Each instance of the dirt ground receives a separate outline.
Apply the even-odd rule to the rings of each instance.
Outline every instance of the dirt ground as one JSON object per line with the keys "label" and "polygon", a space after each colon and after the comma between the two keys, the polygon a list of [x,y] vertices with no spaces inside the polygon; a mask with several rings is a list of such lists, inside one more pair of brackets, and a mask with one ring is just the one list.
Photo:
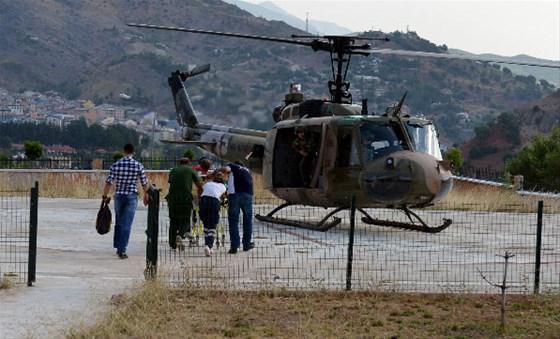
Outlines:
{"label": "dirt ground", "polygon": [[231,292],[200,290],[187,288],[171,289],[155,284],[148,284],[135,294],[121,296],[114,302],[115,308],[106,318],[93,327],[72,329],[71,338],[99,338],[122,337],[134,338],[203,337],[232,337],[255,338],[268,337],[301,338],[339,338],[343,337],[362,338],[553,338],[560,337],[560,295],[522,296],[507,296],[506,326],[503,331],[500,326],[500,295],[455,295],[335,292],[289,292],[280,290],[261,292]]}

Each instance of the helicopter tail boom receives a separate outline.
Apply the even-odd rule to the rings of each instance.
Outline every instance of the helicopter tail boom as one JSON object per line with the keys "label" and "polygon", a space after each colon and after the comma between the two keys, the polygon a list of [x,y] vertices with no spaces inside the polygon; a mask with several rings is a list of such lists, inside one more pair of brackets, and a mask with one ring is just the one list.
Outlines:
{"label": "helicopter tail boom", "polygon": [[208,63],[207,65],[199,66],[187,72],[183,72],[177,71],[172,73],[168,79],[168,83],[171,89],[176,109],[178,123],[182,126],[195,127],[199,124],[198,123],[193,106],[187,91],[184,85],[184,81],[191,77],[202,74],[210,70],[210,66]]}
{"label": "helicopter tail boom", "polygon": [[176,109],[177,120],[182,129],[181,136],[182,140],[162,140],[162,142],[176,144],[194,145],[203,149],[227,161],[233,161],[244,160],[254,170],[259,172],[262,167],[262,159],[264,155],[264,146],[267,133],[263,131],[230,127],[211,124],[199,123],[185,85],[185,81],[189,78],[206,72],[210,70],[210,65],[202,65],[194,68],[187,72],[174,71],[168,79],[168,83],[171,89]]}

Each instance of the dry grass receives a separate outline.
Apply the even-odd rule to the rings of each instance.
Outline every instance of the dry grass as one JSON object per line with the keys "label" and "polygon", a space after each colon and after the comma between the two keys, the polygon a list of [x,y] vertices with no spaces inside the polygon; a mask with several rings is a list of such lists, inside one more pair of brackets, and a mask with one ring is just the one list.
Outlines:
{"label": "dry grass", "polygon": [[12,280],[6,277],[0,277],[0,290],[7,289],[13,288],[14,284]]}
{"label": "dry grass", "polygon": [[[98,198],[102,193],[104,182],[108,174],[107,171],[31,171],[19,170],[21,171],[0,171],[0,191],[5,190],[22,190],[27,191],[33,186],[35,181],[39,181],[39,191],[41,197],[55,198]],[[155,187],[161,189],[161,196],[164,198],[168,191],[168,171],[151,171],[147,173],[148,179]],[[271,193],[263,189],[262,176],[254,175],[255,195],[256,199],[269,198],[275,198]]]}
{"label": "dry grass", "polygon": [[[98,198],[101,194],[107,173],[103,171],[66,171],[62,172],[48,171],[0,171],[0,190],[9,189],[28,190],[35,182],[39,180],[40,196],[52,198]],[[433,208],[444,209],[481,210],[498,211],[535,212],[537,200],[545,200],[546,213],[560,213],[560,199],[556,199],[537,197],[523,197],[509,189],[464,183],[455,180],[453,191],[442,201]],[[165,198],[168,188],[168,171],[154,171],[147,174],[151,183],[161,190],[161,196]],[[278,200],[271,193],[263,188],[263,179],[261,175],[254,175],[255,200],[282,203]]]}
{"label": "dry grass", "polygon": [[447,197],[442,201],[436,204],[434,208],[443,209],[472,210],[499,211],[524,212],[535,212],[537,207],[537,202],[543,199],[545,207],[545,213],[560,213],[560,199],[532,196],[522,196],[513,190],[504,188],[480,185],[466,185],[456,181],[453,189]]}
{"label": "dry grass", "polygon": [[[97,198],[101,196],[105,181],[108,174],[106,171],[22,171],[0,171],[0,188],[12,190],[28,190],[33,186],[35,181],[39,181],[39,191],[41,197],[56,198]],[[164,171],[148,172],[147,174],[149,181],[158,188],[162,188],[162,194],[167,194],[167,187],[168,173]]]}
{"label": "dry grass", "polygon": [[511,295],[508,300],[509,313],[505,332],[500,330],[499,296],[479,295],[442,295],[345,292],[289,292],[280,290],[253,292],[226,292],[184,288],[176,289],[166,288],[150,282],[136,294],[121,299],[108,316],[93,327],[70,330],[69,338],[158,338],[181,337],[205,338],[228,337],[259,338],[263,337],[306,338],[336,337],[381,338],[525,338],[530,337],[557,338],[560,331],[560,295],[529,296]]}

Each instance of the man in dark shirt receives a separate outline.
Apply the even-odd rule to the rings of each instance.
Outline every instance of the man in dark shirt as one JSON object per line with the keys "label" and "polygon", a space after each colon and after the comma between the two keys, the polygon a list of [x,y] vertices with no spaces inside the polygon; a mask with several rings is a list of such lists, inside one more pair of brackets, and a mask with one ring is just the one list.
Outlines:
{"label": "man in dark shirt", "polygon": [[230,240],[230,249],[228,253],[235,254],[240,246],[239,225],[239,216],[241,210],[243,213],[243,234],[242,239],[243,251],[248,251],[255,247],[252,241],[252,217],[253,180],[250,170],[240,162],[227,164],[226,170],[229,174],[227,189],[228,197],[228,216]]}
{"label": "man in dark shirt", "polygon": [[138,196],[137,183],[139,179],[144,191],[144,204],[147,205],[148,201],[148,183],[143,165],[133,159],[134,147],[131,143],[124,146],[124,156],[110,167],[110,171],[103,193],[103,199],[105,199],[109,193],[112,185],[116,182],[116,190],[114,198],[115,218],[114,241],[114,246],[117,250],[117,255],[122,259],[128,258],[126,252],[129,240],[132,225],[137,205]]}
{"label": "man in dark shirt", "polygon": [[169,244],[171,248],[176,249],[178,241],[182,245],[183,241],[187,237],[191,230],[190,220],[193,203],[192,190],[193,183],[197,186],[198,192],[200,194],[202,187],[197,174],[190,166],[190,159],[186,158],[182,158],[179,166],[172,169],[169,174],[169,192],[166,198],[168,205],[170,222],[169,229]]}
{"label": "man in dark shirt", "polygon": [[295,131],[296,137],[292,142],[292,146],[293,150],[297,153],[299,158],[298,167],[302,184],[305,188],[309,186],[312,175],[312,157],[311,153],[312,149],[312,143],[303,127],[297,127]]}

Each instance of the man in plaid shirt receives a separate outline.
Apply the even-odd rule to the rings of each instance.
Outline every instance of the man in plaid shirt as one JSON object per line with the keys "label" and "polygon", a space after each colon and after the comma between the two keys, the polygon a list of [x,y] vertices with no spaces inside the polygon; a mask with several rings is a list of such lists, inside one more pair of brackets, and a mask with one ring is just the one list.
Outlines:
{"label": "man in plaid shirt", "polygon": [[110,191],[112,185],[116,182],[116,189],[114,197],[115,220],[114,241],[114,246],[117,250],[117,254],[119,258],[124,259],[128,258],[126,251],[133,221],[138,202],[137,180],[139,179],[144,191],[144,195],[143,199],[144,205],[148,205],[148,184],[143,165],[137,161],[133,159],[134,147],[131,143],[124,146],[124,156],[110,167],[110,173],[107,179],[103,194],[103,199],[106,199]]}

